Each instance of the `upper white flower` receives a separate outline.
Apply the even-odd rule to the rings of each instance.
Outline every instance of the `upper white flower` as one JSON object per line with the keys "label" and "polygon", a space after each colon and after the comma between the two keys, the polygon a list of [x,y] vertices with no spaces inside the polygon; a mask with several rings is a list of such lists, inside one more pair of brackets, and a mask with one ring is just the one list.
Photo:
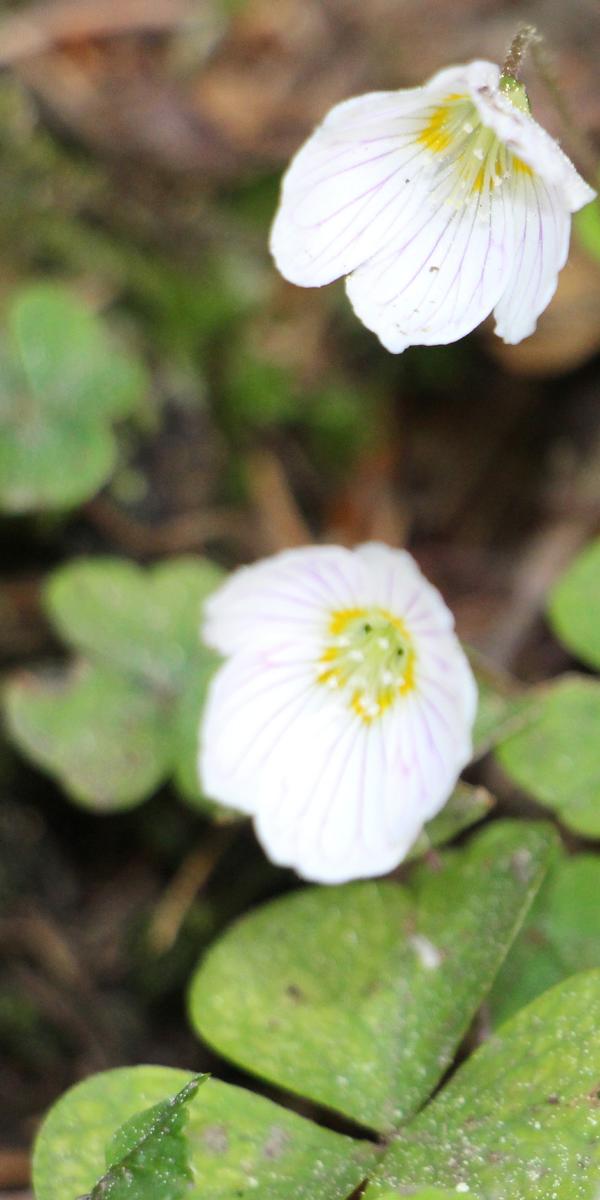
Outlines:
{"label": "upper white flower", "polygon": [[343,276],[354,311],[390,351],[399,353],[411,345],[448,343],[464,336],[494,310],[497,334],[514,344],[534,331],[537,318],[551,300],[568,253],[571,214],[596,196],[554,140],[530,116],[524,88],[487,61],[440,70],[424,87],[363,95],[335,106],[293,159],[283,181],[281,201],[271,234],[271,249],[280,272],[300,286],[320,286]]}
{"label": "upper white flower", "polygon": [[386,873],[402,860],[425,824],[445,803],[471,753],[471,730],[476,707],[476,686],[454,631],[451,613],[407,552],[372,543],[350,550],[333,546],[293,549],[236,572],[208,600],[204,640],[228,658],[211,683],[201,735],[200,772],[205,791],[216,800],[253,815],[259,838],[271,859],[314,881],[329,883]]}

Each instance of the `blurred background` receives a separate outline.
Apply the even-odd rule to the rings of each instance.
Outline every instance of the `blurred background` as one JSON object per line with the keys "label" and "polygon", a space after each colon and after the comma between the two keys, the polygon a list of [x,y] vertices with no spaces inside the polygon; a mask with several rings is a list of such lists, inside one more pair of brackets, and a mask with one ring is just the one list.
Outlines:
{"label": "blurred background", "polygon": [[[7,729],[0,753],[0,1093],[10,1100],[0,1117],[0,1193],[27,1196],[29,1145],[42,1112],[69,1084],[92,1071],[140,1060],[204,1068],[211,1062],[187,1029],[182,989],[201,949],[232,915],[291,881],[265,863],[249,832],[212,815],[193,778],[193,740],[209,661],[195,658],[195,599],[216,576],[189,556],[203,555],[223,569],[313,538],[347,544],[374,537],[409,547],[454,610],[460,634],[498,670],[530,683],[548,679],[571,664],[541,617],[545,593],[600,524],[600,213],[592,207],[576,222],[570,261],[535,335],[517,347],[504,346],[486,326],[458,344],[389,356],[352,315],[341,284],[319,291],[296,290],[277,275],[267,253],[268,231],[285,162],[331,105],[352,93],[418,84],[439,67],[475,57],[501,61],[520,20],[534,21],[546,39],[552,69],[574,118],[570,133],[551,89],[525,68],[534,115],[558,138],[590,181],[600,140],[600,12],[595,0],[544,0],[524,7],[509,0],[58,0],[42,5],[4,0],[0,14],[0,651],[7,690]],[[48,590],[48,579],[80,556],[99,560],[96,590],[83,614],[76,585],[68,597]],[[120,647],[101,646],[103,587],[122,616]],[[147,609],[153,579],[155,608],[177,596],[177,630]],[[186,671],[202,678],[191,696],[183,685]],[[482,767],[476,779],[493,785],[493,767]]]}

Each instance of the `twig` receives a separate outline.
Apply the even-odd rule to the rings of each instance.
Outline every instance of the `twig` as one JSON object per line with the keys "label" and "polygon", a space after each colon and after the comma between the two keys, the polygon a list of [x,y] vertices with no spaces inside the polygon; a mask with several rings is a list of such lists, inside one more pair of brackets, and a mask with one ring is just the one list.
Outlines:
{"label": "twig", "polygon": [[252,454],[247,461],[247,466],[250,492],[256,508],[264,544],[263,552],[271,553],[291,547],[309,544],[313,539],[292,493],[283,468],[276,456],[264,448]]}
{"label": "twig", "polygon": [[215,829],[199,846],[186,856],[164,892],[156,907],[147,931],[147,942],[152,952],[158,955],[165,954],[175,943],[184,920],[198,892],[205,886],[239,826],[233,824]]}
{"label": "twig", "polygon": [[[29,1184],[31,1175],[30,1156],[26,1151],[22,1150],[0,1147],[0,1188],[24,1188]],[[7,1200],[2,1193],[0,1200]]]}
{"label": "twig", "polygon": [[534,622],[542,611],[549,590],[594,530],[595,520],[586,521],[565,519],[551,525],[536,536],[526,548],[516,568],[511,599],[503,620],[497,623],[493,633],[483,648],[486,655],[508,668],[512,666]]}

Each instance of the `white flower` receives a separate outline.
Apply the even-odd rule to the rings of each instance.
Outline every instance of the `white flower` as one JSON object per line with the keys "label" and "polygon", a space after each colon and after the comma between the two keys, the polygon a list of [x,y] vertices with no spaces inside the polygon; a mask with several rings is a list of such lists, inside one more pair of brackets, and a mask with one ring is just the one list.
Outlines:
{"label": "white flower", "polygon": [[594,198],[595,192],[584,182],[558,145],[530,116],[525,89],[491,62],[478,61],[440,71],[423,87],[361,96],[336,105],[296,155],[283,180],[281,201],[271,234],[271,251],[283,276],[300,286],[320,286],[346,275],[346,290],[357,315],[391,352],[400,352],[411,345],[448,343],[466,335],[494,310],[497,334],[514,344],[530,334],[555,291],[558,273],[567,259],[571,214]]}
{"label": "white flower", "polygon": [[350,550],[333,546],[292,549],[235,572],[208,600],[204,640],[228,658],[212,682],[201,732],[200,775],[208,796],[254,816],[257,834],[270,858],[312,880],[329,883],[386,873],[402,860],[425,824],[444,805],[471,753],[471,731],[476,705],[476,686],[454,631],[451,613],[407,552],[372,543]]}

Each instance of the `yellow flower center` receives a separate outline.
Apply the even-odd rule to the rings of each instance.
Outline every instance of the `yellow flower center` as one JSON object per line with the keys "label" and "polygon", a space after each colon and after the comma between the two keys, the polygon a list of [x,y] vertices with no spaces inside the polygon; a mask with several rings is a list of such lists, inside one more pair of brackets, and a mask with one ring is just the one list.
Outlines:
{"label": "yellow flower center", "polygon": [[447,202],[459,207],[476,194],[483,194],[488,198],[510,175],[519,174],[532,175],[532,169],[522,160],[510,152],[492,129],[484,125],[476,107],[467,95],[451,94],[440,104],[431,108],[425,124],[417,136],[417,141],[426,147],[428,151],[454,167],[456,176]]}
{"label": "yellow flower center", "polygon": [[317,679],[320,684],[342,692],[352,712],[366,724],[370,724],[401,698],[415,688],[415,653],[410,636],[403,621],[383,608],[370,607],[338,610],[331,615],[328,631],[329,641],[319,660]]}

